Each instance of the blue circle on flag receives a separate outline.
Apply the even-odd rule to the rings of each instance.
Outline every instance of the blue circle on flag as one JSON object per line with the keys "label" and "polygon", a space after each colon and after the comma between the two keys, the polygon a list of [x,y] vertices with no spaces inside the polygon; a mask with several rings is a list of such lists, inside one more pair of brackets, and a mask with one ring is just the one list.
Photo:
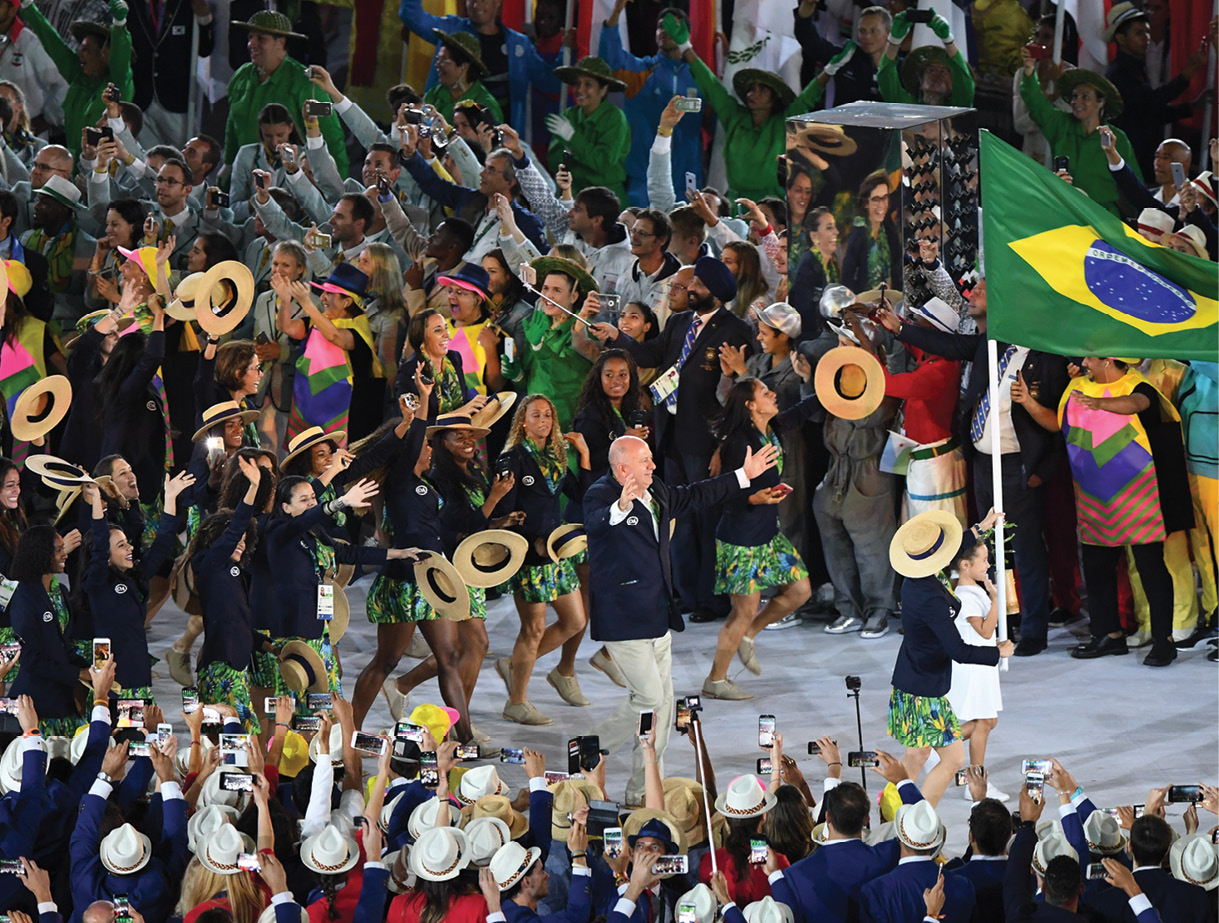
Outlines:
{"label": "blue circle on flag", "polygon": [[1197,306],[1192,293],[1132,259],[1099,238],[1088,249],[1084,258],[1084,276],[1086,285],[1095,297],[1111,309],[1141,321],[1160,324],[1180,324],[1195,316]]}

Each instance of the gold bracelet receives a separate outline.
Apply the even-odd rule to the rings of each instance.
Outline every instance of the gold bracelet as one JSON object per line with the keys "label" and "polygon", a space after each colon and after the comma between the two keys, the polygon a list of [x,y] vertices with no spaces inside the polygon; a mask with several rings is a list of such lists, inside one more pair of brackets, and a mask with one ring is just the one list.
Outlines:
{"label": "gold bracelet", "polygon": [[673,129],[660,126],[657,131],[658,136],[663,137],[671,137],[673,133]]}

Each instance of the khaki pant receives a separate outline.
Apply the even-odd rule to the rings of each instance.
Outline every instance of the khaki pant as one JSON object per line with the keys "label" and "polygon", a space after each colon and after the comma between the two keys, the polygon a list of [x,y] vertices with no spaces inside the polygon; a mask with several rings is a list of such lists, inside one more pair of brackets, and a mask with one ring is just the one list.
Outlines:
{"label": "khaki pant", "polygon": [[667,632],[661,638],[605,642],[605,648],[626,679],[628,695],[618,706],[593,732],[599,737],[602,748],[612,753],[628,741],[633,742],[632,773],[625,790],[626,804],[643,804],[645,791],[643,752],[637,737],[639,713],[653,709],[656,732],[656,752],[662,779],[664,774],[663,757],[675,717],[671,669],[671,633]]}

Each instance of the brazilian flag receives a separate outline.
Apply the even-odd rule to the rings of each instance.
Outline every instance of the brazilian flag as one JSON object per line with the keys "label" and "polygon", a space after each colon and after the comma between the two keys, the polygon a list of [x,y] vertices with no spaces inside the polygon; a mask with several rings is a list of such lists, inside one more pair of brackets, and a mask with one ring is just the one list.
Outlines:
{"label": "brazilian flag", "polygon": [[980,134],[988,335],[999,340],[1063,356],[1150,357],[1215,361],[1219,356],[1219,267],[1216,263],[1148,242],[1081,191],[985,130]]}

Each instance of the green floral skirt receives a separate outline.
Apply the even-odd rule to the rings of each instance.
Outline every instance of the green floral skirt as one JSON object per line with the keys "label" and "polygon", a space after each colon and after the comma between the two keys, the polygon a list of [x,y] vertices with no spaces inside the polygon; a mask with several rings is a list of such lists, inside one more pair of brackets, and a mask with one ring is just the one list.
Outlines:
{"label": "green floral skirt", "polygon": [[[293,637],[274,638],[274,644],[279,647],[292,640],[302,641],[317,651],[322,658],[328,674],[328,691],[332,693],[341,692],[339,664],[332,645],[328,645],[329,654],[323,649],[324,639],[305,639]],[[297,714],[304,715],[311,714],[304,696],[300,695],[288,686],[281,673],[277,669],[273,694],[294,696],[297,700]]]}
{"label": "green floral skirt", "polygon": [[771,588],[785,586],[808,576],[808,571],[788,538],[782,532],[778,532],[767,545],[739,546],[716,540],[716,576],[714,592],[720,594],[750,595]]}
{"label": "green floral skirt", "polygon": [[246,733],[257,734],[261,731],[258,715],[252,704],[249,692],[249,678],[247,670],[239,670],[222,661],[213,661],[199,667],[197,673],[197,684],[201,703],[226,704],[234,708],[243,724]]}
{"label": "green floral skirt", "polygon": [[[374,624],[401,624],[435,620],[441,618],[418,589],[417,583],[411,580],[388,577],[378,574],[374,579],[367,595],[366,606],[368,621]],[[486,603],[485,590],[478,588],[469,588],[471,618],[486,619]]]}
{"label": "green floral skirt", "polygon": [[250,686],[272,689],[276,687],[276,679],[279,673],[278,658],[274,652],[254,651],[251,658],[251,665],[248,671],[248,682]]}
{"label": "green floral skirt", "polygon": [[572,559],[568,558],[559,562],[529,567],[522,567],[505,585],[524,601],[531,603],[549,603],[567,594],[578,591],[580,587]]}
{"label": "green floral skirt", "polygon": [[88,724],[88,718],[83,716],[66,716],[55,718],[44,718],[39,720],[39,730],[44,739],[53,736],[62,736],[70,739],[75,736],[77,729]]}
{"label": "green floral skirt", "polygon": [[[0,644],[15,643],[19,643],[19,639],[13,630],[10,626],[4,626],[0,628]],[[10,687],[19,675],[22,666],[19,661],[6,675],[3,682]]]}
{"label": "green floral skirt", "polygon": [[904,746],[913,748],[944,747],[962,738],[959,722],[946,697],[930,697],[916,696],[894,688],[891,693],[889,708],[889,735]]}

